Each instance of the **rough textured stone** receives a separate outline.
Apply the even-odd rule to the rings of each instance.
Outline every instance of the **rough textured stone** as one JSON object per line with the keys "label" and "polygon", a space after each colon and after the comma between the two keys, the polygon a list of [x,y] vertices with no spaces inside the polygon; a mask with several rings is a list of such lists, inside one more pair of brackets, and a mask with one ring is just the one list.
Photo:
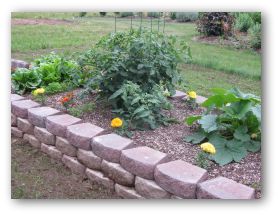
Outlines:
{"label": "rough textured stone", "polygon": [[77,174],[84,175],[86,167],[79,162],[76,157],[66,156],[68,155],[63,155],[62,162],[69,168],[70,168],[73,173]]}
{"label": "rough textured stone", "polygon": [[86,169],[86,174],[87,176],[91,181],[95,183],[100,184],[109,189],[114,190],[114,182],[110,179],[109,178],[104,176],[102,172],[94,170],[87,168]]}
{"label": "rough textured stone", "polygon": [[11,99],[10,97],[11,101],[11,102],[19,100],[21,100],[25,99],[25,98],[17,94],[11,94]]}
{"label": "rough textured stone", "polygon": [[37,103],[31,100],[19,100],[17,101],[13,101],[11,107],[11,109],[12,113],[19,117],[27,119],[28,117],[28,109],[41,106]]}
{"label": "rough textured stone", "polygon": [[14,71],[17,69],[15,68],[29,68],[30,64],[26,62],[21,60],[11,59],[11,70]]}
{"label": "rough textured stone", "polygon": [[115,184],[115,191],[117,195],[125,199],[144,199],[144,197],[143,197],[134,190],[136,189],[128,187],[117,184]]}
{"label": "rough textured stone", "polygon": [[175,94],[169,98],[176,99],[182,99],[188,95],[184,92],[177,90],[176,90]]}
{"label": "rough textured stone", "polygon": [[94,154],[92,151],[82,150],[83,149],[78,149],[77,153],[77,157],[79,161],[89,168],[92,169],[96,170],[100,170],[101,168],[101,163],[102,159]]}
{"label": "rough textured stone", "polygon": [[171,199],[180,199],[178,200],[184,199],[175,195],[171,195]]}
{"label": "rough textured stone", "polygon": [[230,179],[226,178],[220,176],[220,177],[199,183],[197,187],[197,198],[202,199],[253,199],[255,196],[255,190],[252,188],[242,184],[236,182]]}
{"label": "rough textured stone", "polygon": [[159,186],[152,180],[144,179],[140,177],[136,176],[135,183],[135,190],[141,195],[146,198],[151,199],[166,199],[170,198],[171,194],[166,191]]}
{"label": "rough textured stone", "polygon": [[103,173],[110,178],[116,182],[116,183],[127,186],[132,186],[134,183],[134,175],[122,168],[120,164],[116,163],[114,163],[103,160],[101,164],[101,168]]}
{"label": "rough textured stone", "polygon": [[104,129],[101,128],[90,123],[80,123],[82,124],[78,124],[72,125],[67,127],[67,130],[66,135],[69,142],[73,145],[79,148],[86,150],[91,150],[91,139],[102,132]]}
{"label": "rough textured stone", "polygon": [[191,199],[196,198],[196,193],[197,183],[201,182],[207,178],[207,172],[206,170],[190,164],[186,162],[179,160],[175,160],[177,161],[173,161],[166,163],[157,165],[154,175],[156,183],[164,189],[171,193],[172,193],[180,197],[185,198]]}
{"label": "rough textured stone", "polygon": [[54,135],[49,132],[44,128],[37,127],[35,126],[34,130],[34,134],[35,136],[39,141],[49,145],[55,145],[55,135]]}
{"label": "rough textured stone", "polygon": [[11,126],[17,126],[17,117],[13,114],[11,112]]}
{"label": "rough textured stone", "polygon": [[17,120],[17,125],[18,129],[24,132],[24,133],[33,134],[34,134],[34,126],[26,119],[25,119],[18,117]]}
{"label": "rough textured stone", "polygon": [[41,143],[40,142],[35,136],[28,134],[24,134],[23,139],[29,142],[32,146],[36,148],[40,148],[41,147]]}
{"label": "rough textured stone", "polygon": [[28,109],[28,118],[30,122],[31,123],[36,126],[40,127],[44,127],[45,129],[45,123],[46,117],[53,115],[56,115],[60,113],[61,112],[57,110],[50,107],[38,107],[36,108],[32,108]]}
{"label": "rough textured stone", "polygon": [[22,136],[23,138],[23,132],[16,127],[11,127],[11,135],[17,137],[21,138]]}
{"label": "rough textured stone", "polygon": [[206,99],[207,101],[207,98],[202,96],[197,96],[196,101],[197,104],[202,104]]}
{"label": "rough textured stone", "polygon": [[112,133],[113,134],[101,135],[103,136],[98,136],[92,139],[92,150],[95,154],[104,159],[115,163],[119,163],[120,162],[121,150],[133,147],[133,143],[132,140],[120,136]]}
{"label": "rough textured stone", "polygon": [[56,144],[55,144],[58,150],[59,150],[64,154],[68,155],[69,156],[76,157],[77,153],[77,148],[73,146],[65,139],[61,137],[58,137],[57,135],[56,140]]}
{"label": "rough textured stone", "polygon": [[122,153],[120,160],[121,165],[127,170],[132,173],[141,177],[148,179],[153,179],[154,177],[154,170],[157,164],[162,163],[168,161],[168,157],[166,154],[144,146],[145,147],[140,147],[131,149],[123,150]]}
{"label": "rough textured stone", "polygon": [[42,143],[41,144],[41,151],[47,154],[51,157],[55,159],[60,160],[62,159],[62,154],[56,147],[52,146]]}
{"label": "rough textured stone", "polygon": [[67,126],[82,122],[81,121],[81,119],[77,118],[67,114],[62,114],[64,115],[60,115],[48,116],[46,119],[46,129],[53,134],[54,134],[61,137],[66,137],[66,132]]}

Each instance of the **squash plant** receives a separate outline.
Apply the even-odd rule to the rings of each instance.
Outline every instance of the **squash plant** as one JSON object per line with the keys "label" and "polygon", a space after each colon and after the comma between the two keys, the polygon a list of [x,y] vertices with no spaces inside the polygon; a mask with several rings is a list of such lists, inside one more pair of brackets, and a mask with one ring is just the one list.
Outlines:
{"label": "squash plant", "polygon": [[186,120],[187,125],[193,125],[193,123],[197,123],[199,130],[194,134],[184,138],[185,141],[197,144],[207,140],[215,146],[217,152],[214,156],[210,156],[220,165],[224,165],[233,161],[238,162],[247,155],[248,151],[252,152],[256,152],[260,150],[261,132],[261,102],[259,98],[251,94],[246,94],[235,88],[228,90],[216,88],[212,89],[213,95],[209,97],[206,101],[201,104],[208,110],[202,115],[189,116]]}

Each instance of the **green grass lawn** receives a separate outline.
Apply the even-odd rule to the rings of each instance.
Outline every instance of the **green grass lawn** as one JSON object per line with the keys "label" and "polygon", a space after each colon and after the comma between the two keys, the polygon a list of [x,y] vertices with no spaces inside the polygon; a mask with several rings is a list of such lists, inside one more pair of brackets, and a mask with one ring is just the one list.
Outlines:
{"label": "green grass lawn", "polygon": [[[191,64],[187,64],[181,65],[182,74],[189,84],[189,88],[195,90],[201,95],[208,96],[210,87],[220,87],[229,88],[235,86],[246,92],[250,92],[261,96],[261,87],[260,83],[261,73],[261,55],[251,50],[241,50],[226,46],[220,45],[212,45],[196,42],[191,39],[198,34],[193,23],[183,23],[167,22],[165,26],[165,33],[171,35],[176,35],[179,40],[186,41],[191,48],[193,59]],[[94,17],[95,13],[89,13],[87,18],[78,18],[78,13],[13,13],[11,18],[50,18],[66,20],[70,20],[73,22],[56,25],[13,25],[11,29],[11,45],[12,57],[24,60],[31,61],[40,55],[48,53],[53,50],[59,53],[72,54],[73,52],[86,50],[93,46],[101,36],[114,31],[115,25],[113,17]],[[117,18],[117,31],[126,30],[130,29],[131,23],[129,18]],[[143,19],[142,26],[150,28],[150,20]],[[133,20],[133,27],[140,26],[140,19]],[[158,30],[157,20],[152,22],[153,30]],[[160,26],[160,32],[163,28],[163,22]]]}

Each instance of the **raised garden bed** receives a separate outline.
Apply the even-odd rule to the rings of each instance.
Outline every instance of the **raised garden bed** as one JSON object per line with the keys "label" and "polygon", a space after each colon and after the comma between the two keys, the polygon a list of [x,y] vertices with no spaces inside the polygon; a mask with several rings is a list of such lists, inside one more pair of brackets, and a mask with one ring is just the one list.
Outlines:
{"label": "raised garden bed", "polygon": [[[199,114],[203,111],[200,107],[195,110],[190,109],[181,98],[177,99],[170,99],[171,102],[174,108],[168,113],[179,121],[169,126],[162,126],[154,130],[140,131],[133,131],[134,135],[130,138],[134,141],[135,146],[147,146],[170,155],[170,159],[175,160],[180,159],[189,163],[196,165],[196,161],[195,160],[197,155],[201,150],[199,146],[184,142],[183,138],[193,132],[191,128],[184,123],[185,118],[193,114]],[[238,163],[232,163],[222,166],[217,165],[213,162],[210,162],[210,167],[207,169],[208,173],[208,178],[211,179],[220,176],[226,177],[233,180],[251,187],[255,188],[256,192],[256,198],[261,198],[261,152],[256,153],[251,153]],[[95,107],[93,111],[88,113],[84,113],[80,118],[85,122],[91,123],[105,129],[104,133],[109,133],[113,132],[110,125],[112,116],[110,107],[104,103],[95,103]],[[61,111],[66,111],[60,102],[61,99],[67,92],[49,96],[48,96],[45,104]],[[77,100],[76,105],[81,105],[95,100],[96,94],[90,94],[81,99]],[[82,89],[73,90],[74,97],[78,97],[82,91]],[[32,98],[32,95],[26,97]]]}

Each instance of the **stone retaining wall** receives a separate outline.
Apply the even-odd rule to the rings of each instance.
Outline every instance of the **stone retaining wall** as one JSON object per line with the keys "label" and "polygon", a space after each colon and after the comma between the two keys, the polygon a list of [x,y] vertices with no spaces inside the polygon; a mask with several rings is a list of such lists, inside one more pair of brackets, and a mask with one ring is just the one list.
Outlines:
{"label": "stone retaining wall", "polygon": [[234,181],[223,177],[207,180],[207,171],[201,168],[180,160],[171,161],[168,155],[161,152],[145,146],[141,147],[135,147],[131,139],[125,138],[113,133],[102,135],[103,129],[90,123],[85,123],[80,119],[64,113],[49,107],[43,107],[37,103],[15,94],[11,94],[11,132],[13,136],[22,138],[32,146],[38,148],[52,158],[62,161],[66,167],[70,168],[72,172],[86,177],[95,183],[101,184],[110,189],[114,190],[120,197],[130,199],[193,199],[197,198],[202,199],[253,199],[255,193],[254,189],[238,183]]}

